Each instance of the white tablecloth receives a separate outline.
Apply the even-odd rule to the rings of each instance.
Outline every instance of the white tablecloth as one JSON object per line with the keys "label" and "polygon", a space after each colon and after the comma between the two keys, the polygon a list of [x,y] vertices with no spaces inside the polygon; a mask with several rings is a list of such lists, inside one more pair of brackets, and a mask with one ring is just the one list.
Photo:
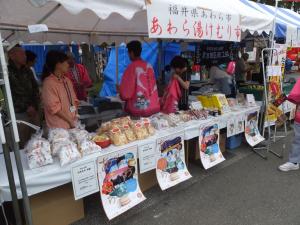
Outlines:
{"label": "white tablecloth", "polygon": [[[24,170],[24,174],[27,186],[28,194],[30,196],[65,184],[71,182],[71,174],[70,172],[72,165],[69,165],[65,167],[61,167],[58,160],[56,158],[54,164],[36,169],[30,170],[28,166],[24,151],[21,151],[21,157]],[[216,118],[212,118],[204,121],[191,121],[175,128],[165,130],[157,131],[155,135],[145,140],[133,142],[125,146],[117,147],[113,145],[102,151],[85,157],[76,162],[77,163],[90,159],[97,159],[99,156],[111,153],[125,148],[129,146],[140,145],[151,142],[156,142],[157,138],[182,131],[185,133],[185,140],[189,140],[198,136],[199,136],[199,128],[201,124],[205,124],[211,120],[216,120]],[[11,198],[9,186],[3,154],[0,154],[0,201],[10,201]],[[258,107],[242,108],[237,111],[225,114],[217,118],[219,121],[220,129],[227,127],[227,118],[235,115],[236,114],[240,115],[255,111],[260,110],[259,105]],[[16,182],[18,198],[21,198],[21,193],[19,181],[17,174],[17,170],[13,153],[11,153],[12,163],[15,176],[15,182]]]}

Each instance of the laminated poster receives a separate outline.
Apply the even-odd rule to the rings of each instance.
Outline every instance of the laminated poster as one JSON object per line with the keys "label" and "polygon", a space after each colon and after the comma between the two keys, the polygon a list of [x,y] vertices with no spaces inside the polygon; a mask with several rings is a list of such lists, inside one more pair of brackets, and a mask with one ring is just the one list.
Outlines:
{"label": "laminated poster", "polygon": [[225,159],[220,150],[219,143],[220,136],[219,133],[219,127],[218,123],[214,122],[211,122],[200,126],[199,144],[200,156],[204,169],[208,169],[224,161]]}
{"label": "laminated poster", "polygon": [[102,201],[103,206],[106,214],[109,220],[110,220],[121,214],[145,200],[144,196],[140,189],[138,180],[137,167],[137,146],[133,146],[123,150],[103,156],[98,158],[98,173],[100,189],[100,193]]}
{"label": "laminated poster", "polygon": [[182,182],[192,177],[187,169],[185,162],[184,147],[184,133],[179,133],[163,137],[157,140],[157,155],[158,155],[156,167],[156,174],[158,182],[162,190],[165,190]]}
{"label": "laminated poster", "polygon": [[236,132],[235,125],[235,118],[228,118],[227,123],[227,137],[230,137],[235,135],[235,130]]}
{"label": "laminated poster", "polygon": [[246,117],[245,124],[245,136],[247,141],[249,145],[253,147],[258,144],[265,140],[261,135],[258,128],[258,121],[259,113],[257,112],[251,112],[253,113],[249,113]]}

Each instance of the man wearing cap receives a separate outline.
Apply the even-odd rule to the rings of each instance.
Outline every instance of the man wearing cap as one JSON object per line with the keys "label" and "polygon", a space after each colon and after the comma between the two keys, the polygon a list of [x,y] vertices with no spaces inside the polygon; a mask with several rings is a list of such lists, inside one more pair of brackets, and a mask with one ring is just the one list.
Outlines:
{"label": "man wearing cap", "polygon": [[[8,65],[9,79],[10,83],[13,102],[16,115],[16,119],[28,122],[36,125],[40,125],[40,117],[38,112],[40,101],[38,85],[31,70],[26,66],[26,57],[25,50],[19,46],[15,46],[8,51],[8,59],[9,57]],[[20,138],[20,147],[22,148],[30,138],[34,130],[26,125],[20,124],[18,127]]]}

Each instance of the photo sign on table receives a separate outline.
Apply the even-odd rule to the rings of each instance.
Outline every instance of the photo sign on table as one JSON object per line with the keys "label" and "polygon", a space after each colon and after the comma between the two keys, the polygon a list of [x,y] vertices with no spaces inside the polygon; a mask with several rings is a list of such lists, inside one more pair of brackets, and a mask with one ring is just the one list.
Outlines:
{"label": "photo sign on table", "polygon": [[241,31],[239,15],[227,14],[194,6],[177,4],[171,4],[157,0],[153,0],[147,4],[148,33],[150,38],[190,39],[228,41],[239,42],[241,38]]}
{"label": "photo sign on table", "polygon": [[205,169],[208,169],[224,161],[225,159],[222,154],[220,150],[219,142],[220,138],[219,126],[218,122],[214,121],[207,123],[200,126],[199,144],[200,156],[202,164]]}
{"label": "photo sign on table", "polygon": [[98,158],[98,173],[101,197],[105,213],[110,220],[121,214],[145,200],[145,198],[139,187],[137,165],[137,146],[133,146],[120,151],[103,156]]}
{"label": "photo sign on table", "polygon": [[156,174],[158,182],[162,190],[165,190],[182,182],[192,177],[187,169],[185,162],[184,145],[184,133],[178,133],[159,138],[157,141],[157,148],[156,146],[157,154],[157,161]]}

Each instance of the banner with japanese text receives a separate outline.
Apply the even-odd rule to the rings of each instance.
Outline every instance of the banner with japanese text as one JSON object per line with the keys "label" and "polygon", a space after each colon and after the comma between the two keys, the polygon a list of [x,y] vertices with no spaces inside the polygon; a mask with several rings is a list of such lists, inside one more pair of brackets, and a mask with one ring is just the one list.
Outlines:
{"label": "banner with japanese text", "polygon": [[239,15],[227,14],[194,6],[175,4],[160,1],[156,0],[152,0],[151,3],[147,4],[148,32],[150,38],[169,38],[174,39],[213,40],[228,41],[239,42],[241,38],[241,34],[240,19]]}

